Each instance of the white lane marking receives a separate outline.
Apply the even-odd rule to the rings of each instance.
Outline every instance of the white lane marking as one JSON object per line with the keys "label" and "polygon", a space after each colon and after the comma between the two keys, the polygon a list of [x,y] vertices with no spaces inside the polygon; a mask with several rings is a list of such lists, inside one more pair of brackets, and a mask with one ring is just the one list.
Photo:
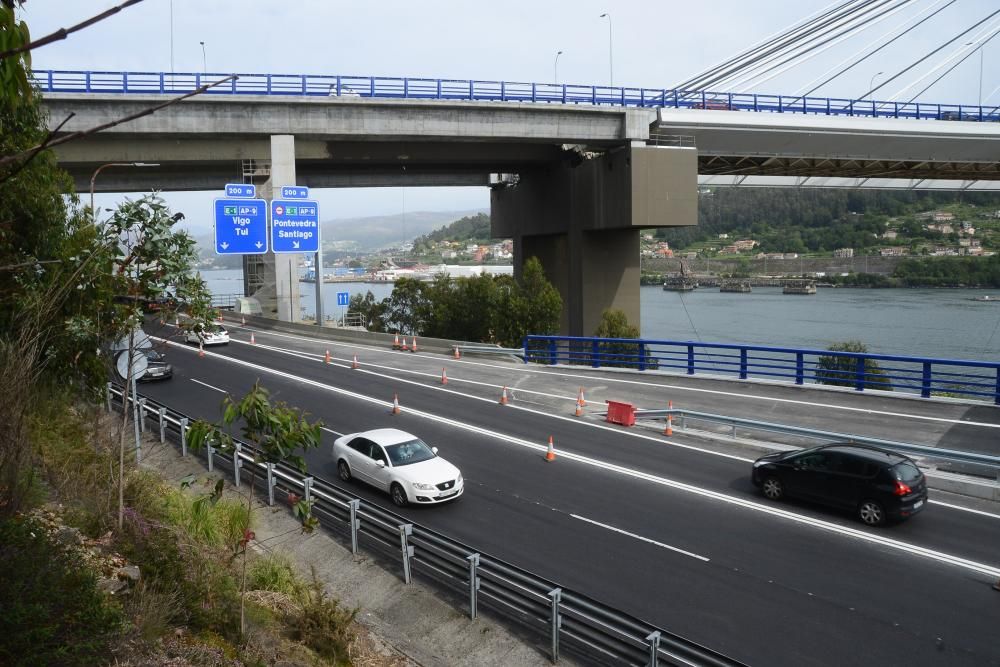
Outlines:
{"label": "white lane marking", "polygon": [[710,562],[709,558],[657,541],[602,523],[593,520],[576,514],[570,514],[571,517],[629,537],[660,547],[691,557],[706,562]]}
{"label": "white lane marking", "polygon": [[[633,438],[681,449],[685,449],[718,457],[747,463],[751,463],[754,459],[711,450],[683,443],[677,440],[665,441],[660,438],[580,419],[574,416],[557,415],[545,410],[537,410],[513,403],[508,403],[505,407],[511,409],[518,410],[545,417],[569,422],[590,428],[607,431]],[[441,386],[425,384],[417,381],[377,372],[362,367],[353,371],[360,372],[398,382],[462,397],[471,400],[495,404],[497,400],[468,394]],[[311,361],[322,362],[324,357],[320,355],[264,345],[256,346],[282,354]],[[342,368],[349,368],[349,365],[329,364]]]}
{"label": "white lane marking", "polygon": [[996,519],[1000,519],[1000,514],[997,514],[971,508],[953,504],[931,499],[927,503],[943,506],[948,508],[967,512],[989,517]]}
{"label": "white lane marking", "polygon": [[225,390],[219,388],[201,381],[193,378],[188,378],[193,382],[197,383],[215,391],[226,394],[230,393]]}
{"label": "white lane marking", "polygon": [[[802,515],[786,510],[643,472],[638,470],[558,449],[559,457],[602,470],[649,482],[752,511],[777,517],[826,532],[844,536],[907,553],[1000,579],[1000,568],[917,545]],[[224,361],[363,401],[389,409],[392,404],[388,401],[374,398],[257,364],[228,357],[205,350],[205,355]],[[547,451],[547,446],[442,416],[411,408],[406,411],[411,415],[489,437],[541,453]]]}
{"label": "white lane marking", "polygon": [[[628,384],[666,390],[671,390],[741,398],[742,399],[775,402],[868,414],[912,419],[926,421],[1000,429],[1000,424],[988,423],[951,418],[929,416],[917,413],[908,413],[876,410],[811,401],[764,396],[717,390],[656,383],[602,376],[601,380],[609,383]],[[565,378],[593,380],[594,376],[563,372],[556,372],[524,366],[499,366],[483,362],[460,360],[445,357],[441,359],[453,363],[482,366],[496,370],[505,370],[531,374],[548,375]],[[299,336],[265,331],[254,330],[255,332],[315,344],[322,344],[326,342]],[[328,345],[352,348],[362,347],[373,350],[381,354],[399,354],[414,355],[391,350],[384,350],[373,348],[369,345],[338,343],[330,341]],[[661,377],[672,379],[671,374],[665,374]],[[786,385],[775,384],[774,386],[781,387]],[[613,369],[602,369],[607,372]]]}
{"label": "white lane marking", "polygon": [[344,434],[333,430],[326,427],[321,427],[321,429],[335,435],[341,438]]}

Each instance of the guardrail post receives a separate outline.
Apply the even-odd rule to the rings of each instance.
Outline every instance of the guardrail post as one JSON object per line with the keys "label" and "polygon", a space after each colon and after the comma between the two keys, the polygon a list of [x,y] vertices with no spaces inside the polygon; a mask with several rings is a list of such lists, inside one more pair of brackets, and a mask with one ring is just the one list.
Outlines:
{"label": "guardrail post", "polygon": [[107,411],[110,413],[112,410],[112,383],[108,382],[106,386],[106,401]]}
{"label": "guardrail post", "polygon": [[747,352],[746,348],[741,348],[740,353],[740,366],[739,379],[747,379]]}
{"label": "guardrail post", "polygon": [[268,506],[273,506],[274,502],[274,487],[276,483],[273,470],[274,464],[269,462],[266,464],[267,476],[268,500]]}
{"label": "guardrail post", "polygon": [[800,385],[804,384],[804,358],[803,353],[799,352],[796,355],[796,365],[795,384]]}
{"label": "guardrail post", "polygon": [[929,398],[931,394],[932,380],[932,370],[931,363],[924,361],[923,366],[921,392],[921,396],[924,398]]}
{"label": "guardrail post", "polygon": [[401,542],[401,548],[404,576],[404,581],[407,585],[411,583],[411,571],[410,560],[414,554],[414,550],[412,546],[408,545],[408,538],[412,533],[413,524],[403,524],[399,526],[399,531]]}
{"label": "guardrail post", "polygon": [[694,350],[694,345],[687,345],[687,374],[691,375],[695,375]]}
{"label": "guardrail post", "polygon": [[556,365],[557,361],[557,344],[555,340],[549,340],[549,349],[550,365]]}
{"label": "guardrail post", "polygon": [[639,343],[639,371],[646,371],[646,345],[643,343]]}
{"label": "guardrail post", "polygon": [[995,393],[994,397],[995,397],[994,403],[1000,406],[1000,368],[997,368],[997,376],[996,380]]}
{"label": "guardrail post", "polygon": [[352,554],[357,554],[358,550],[358,531],[360,527],[360,521],[357,516],[360,505],[360,499],[354,499],[349,501],[349,524],[351,539],[351,546]]}
{"label": "guardrail post", "polygon": [[241,456],[242,444],[239,442],[234,442],[234,453],[233,458],[234,464],[234,482],[236,487],[239,488],[241,483],[241,477],[240,475],[243,462]]}
{"label": "guardrail post", "polygon": [[159,418],[159,437],[161,445],[165,442],[165,428],[166,424],[165,420],[166,414],[166,407],[161,407],[158,412]]}
{"label": "guardrail post", "polygon": [[731,438],[734,439],[736,438],[737,428],[737,427],[736,423],[732,423],[731,426]]}
{"label": "guardrail post", "polygon": [[147,400],[144,396],[143,398],[138,399],[137,404],[138,402],[139,418],[140,432],[145,434],[146,430],[146,412],[145,407]]}
{"label": "guardrail post", "polygon": [[591,363],[593,368],[599,368],[601,364],[601,356],[600,352],[599,341],[595,340],[592,342],[591,359]]}
{"label": "guardrail post", "polygon": [[645,638],[649,645],[649,667],[658,667],[658,651],[660,642],[661,634],[659,631],[654,631]]}
{"label": "guardrail post", "polygon": [[311,488],[315,478],[311,477],[304,477],[302,481],[304,490],[304,498],[307,503],[311,500]]}
{"label": "guardrail post", "polygon": [[863,391],[865,383],[865,358],[860,356],[856,358],[855,381],[855,389],[858,391]]}
{"label": "guardrail post", "polygon": [[561,599],[561,588],[555,588],[548,593],[550,600],[550,616],[551,660],[554,663],[558,662],[559,656],[559,632],[561,625],[560,605]]}
{"label": "guardrail post", "polygon": [[214,446],[213,448],[210,440],[206,444],[206,451],[208,467],[209,472],[214,472],[214,466],[213,459],[215,451]]}
{"label": "guardrail post", "polygon": [[477,603],[478,591],[480,587],[480,580],[477,574],[477,569],[479,565],[480,555],[476,553],[467,557],[469,564],[469,580],[470,602],[470,619],[476,619],[478,614]]}
{"label": "guardrail post", "polygon": [[189,421],[188,418],[185,417],[180,419],[180,432],[182,453],[182,457],[187,457],[187,445],[186,438]]}

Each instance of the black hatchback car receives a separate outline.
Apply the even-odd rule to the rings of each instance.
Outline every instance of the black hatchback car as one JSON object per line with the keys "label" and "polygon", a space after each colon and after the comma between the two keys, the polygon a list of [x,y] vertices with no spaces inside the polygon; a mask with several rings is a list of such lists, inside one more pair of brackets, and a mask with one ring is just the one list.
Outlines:
{"label": "black hatchback car", "polygon": [[888,519],[903,520],[922,510],[927,503],[927,487],[925,477],[913,461],[898,453],[864,445],[835,443],[803,450],[771,454],[754,461],[751,480],[770,500],[778,500],[787,496],[820,503],[854,512],[863,523],[872,526],[880,525]]}

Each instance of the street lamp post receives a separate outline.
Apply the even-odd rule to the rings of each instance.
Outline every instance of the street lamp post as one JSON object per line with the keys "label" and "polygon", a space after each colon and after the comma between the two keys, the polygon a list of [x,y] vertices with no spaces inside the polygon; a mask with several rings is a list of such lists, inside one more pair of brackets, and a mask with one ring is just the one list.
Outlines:
{"label": "street lamp post", "polygon": [[613,72],[613,45],[612,22],[611,12],[607,12],[600,15],[600,18],[608,18],[609,34],[609,70],[610,86],[614,87]]}
{"label": "street lamp post", "polygon": [[873,91],[873,87],[874,81],[878,76],[884,74],[884,72],[883,71],[879,71],[872,76],[870,80],[869,89],[869,94]]}
{"label": "street lamp post", "polygon": [[560,50],[556,53],[554,61],[554,82],[558,85],[558,64],[559,56],[564,52]]}
{"label": "street lamp post", "polygon": [[983,100],[982,93],[983,71],[983,49],[985,45],[985,41],[979,46],[980,58],[979,88],[978,93],[978,105],[982,108]]}
{"label": "street lamp post", "polygon": [[107,167],[119,166],[128,167],[158,167],[160,163],[128,162],[113,162],[101,165],[95,170],[90,181],[90,205],[92,220],[96,222],[96,214],[94,206],[95,190],[95,184],[98,174]]}
{"label": "street lamp post", "polygon": [[205,41],[200,41],[200,43],[203,55],[203,73],[207,73],[207,61],[205,47]]}

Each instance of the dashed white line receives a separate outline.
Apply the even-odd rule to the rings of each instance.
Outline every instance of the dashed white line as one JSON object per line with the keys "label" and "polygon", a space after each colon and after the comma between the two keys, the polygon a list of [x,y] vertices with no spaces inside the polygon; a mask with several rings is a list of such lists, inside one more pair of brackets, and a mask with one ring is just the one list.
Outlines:
{"label": "dashed white line", "polygon": [[[655,475],[621,465],[563,450],[559,452],[561,458],[609,472],[645,481],[740,508],[773,516],[826,532],[840,535],[961,568],[991,577],[1000,578],[1000,567],[978,562],[918,545],[803,515],[787,510]],[[206,351],[207,356],[334,393],[389,408],[390,402],[319,382],[265,366]],[[541,453],[546,451],[546,445],[526,440],[464,422],[411,408],[407,414],[478,434]]]}
{"label": "dashed white line", "polygon": [[204,386],[208,388],[221,393],[228,394],[227,391],[214,386],[193,378],[189,378],[191,381]]}
{"label": "dashed white line", "polygon": [[928,503],[942,506],[975,514],[990,517],[996,519],[1000,519],[1000,514],[993,513],[953,504],[931,499]]}
{"label": "dashed white line", "polygon": [[328,428],[324,426],[325,427],[321,427],[321,429],[335,435],[341,438],[344,434],[333,430]]}
{"label": "dashed white line", "polygon": [[648,538],[602,523],[593,520],[576,514],[570,514],[571,517],[617,533],[678,553],[706,562],[710,562],[709,558]]}

